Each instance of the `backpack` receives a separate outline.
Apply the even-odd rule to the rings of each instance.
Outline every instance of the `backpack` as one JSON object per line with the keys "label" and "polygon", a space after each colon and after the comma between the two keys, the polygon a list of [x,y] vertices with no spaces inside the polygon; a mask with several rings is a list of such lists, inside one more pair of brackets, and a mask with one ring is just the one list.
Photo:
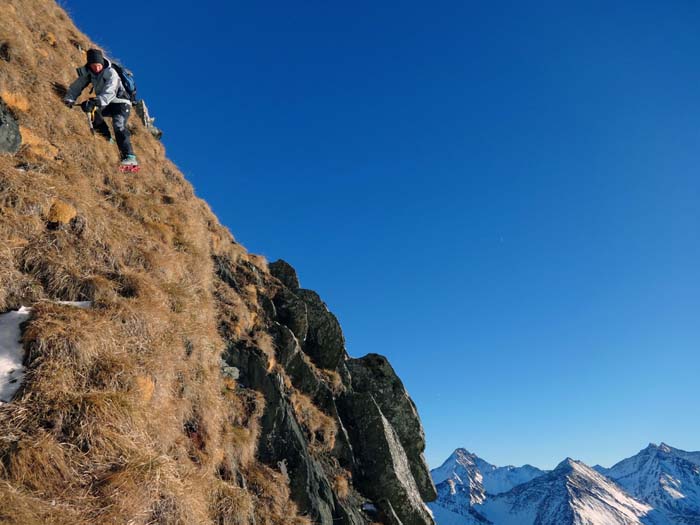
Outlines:
{"label": "backpack", "polygon": [[134,78],[132,72],[127,69],[121,64],[115,61],[111,61],[111,67],[117,72],[119,76],[127,96],[132,102],[136,102],[136,86]]}

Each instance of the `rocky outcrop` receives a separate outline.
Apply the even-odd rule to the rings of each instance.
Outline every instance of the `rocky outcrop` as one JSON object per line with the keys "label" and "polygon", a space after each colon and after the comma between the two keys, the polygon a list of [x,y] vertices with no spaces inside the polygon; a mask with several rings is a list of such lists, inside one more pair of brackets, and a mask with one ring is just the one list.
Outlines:
{"label": "rocky outcrop", "polygon": [[389,421],[396,432],[401,443],[407,454],[412,473],[415,479],[422,498],[427,501],[433,501],[437,496],[423,453],[426,445],[424,432],[414,403],[408,394],[399,378],[385,357],[377,354],[370,354],[360,359],[349,359],[346,363],[352,378],[352,391],[363,393],[371,393],[382,412]]}
{"label": "rocky outcrop", "polygon": [[294,334],[299,341],[304,342],[307,336],[309,326],[307,306],[305,302],[288,289],[284,288],[275,296],[274,302],[279,322],[288,327]]}
{"label": "rocky outcrop", "polygon": [[318,460],[311,456],[308,443],[286,395],[282,378],[279,374],[269,373],[263,355],[255,348],[238,346],[229,349],[226,362],[239,369],[241,381],[248,386],[262,392],[266,401],[265,411],[261,420],[262,430],[258,451],[259,459],[267,464],[279,467],[284,470],[289,478],[292,496],[302,511],[312,516],[316,522],[333,524],[334,509],[333,496],[330,484]]}
{"label": "rocky outcrop", "polygon": [[16,153],[21,145],[21,137],[18,122],[4,102],[0,98],[0,153]]}
{"label": "rocky outcrop", "polygon": [[[240,384],[263,393],[266,402],[258,451],[259,459],[272,466],[282,465],[289,480],[293,498],[302,512],[306,513],[317,523],[362,525],[378,520],[388,524],[405,525],[432,525],[433,521],[424,503],[435,499],[436,492],[422,454],[425,447],[425,438],[415,405],[385,357],[373,353],[357,360],[350,358],[345,349],[344,337],[338,321],[315,292],[301,288],[295,270],[283,260],[269,265],[271,274],[276,278],[269,301],[272,305],[264,309],[274,345],[274,361],[257,348],[231,344],[225,355],[226,364],[240,371]],[[318,450],[295,409],[293,396],[305,395],[334,426],[334,443],[324,450]],[[215,261],[218,273],[229,286],[240,287],[239,279],[223,261]],[[351,473],[352,484],[348,492],[340,489],[337,481],[341,472]],[[362,510],[363,505],[377,510],[378,516],[372,516]]]}
{"label": "rocky outcrop", "polygon": [[344,420],[347,422],[352,442],[355,446],[358,464],[358,486],[370,496],[387,516],[395,515],[404,525],[424,525],[433,523],[432,518],[423,501],[412,473],[408,458],[394,428],[382,412],[372,394],[368,393],[353,392],[345,396],[343,403]]}
{"label": "rocky outcrop", "polygon": [[270,273],[276,278],[287,288],[294,292],[300,288],[300,284],[296,272],[292,266],[285,261],[281,259],[270,264],[269,267]]}
{"label": "rocky outcrop", "polygon": [[310,290],[300,289],[294,294],[306,304],[308,323],[308,331],[303,344],[303,349],[319,367],[333,370],[337,368],[346,354],[344,337],[340,325],[335,317],[328,309],[317,293]]}

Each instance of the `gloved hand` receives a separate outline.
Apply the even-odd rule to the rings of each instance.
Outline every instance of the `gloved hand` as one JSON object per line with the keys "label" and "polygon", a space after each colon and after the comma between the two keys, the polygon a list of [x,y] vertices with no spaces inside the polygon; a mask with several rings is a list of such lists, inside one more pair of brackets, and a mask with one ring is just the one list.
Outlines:
{"label": "gloved hand", "polygon": [[75,101],[70,99],[64,99],[63,101],[66,106],[70,109],[72,109],[75,103]]}
{"label": "gloved hand", "polygon": [[92,111],[97,105],[97,99],[95,98],[91,98],[81,103],[81,107],[84,112],[88,113]]}

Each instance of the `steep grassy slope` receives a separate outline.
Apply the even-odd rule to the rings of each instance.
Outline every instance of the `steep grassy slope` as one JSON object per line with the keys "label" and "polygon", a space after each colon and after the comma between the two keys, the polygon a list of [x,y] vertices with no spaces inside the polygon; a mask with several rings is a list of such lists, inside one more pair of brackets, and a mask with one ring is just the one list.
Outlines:
{"label": "steep grassy slope", "polygon": [[[161,523],[201,524],[366,523],[371,519],[394,523],[431,523],[419,500],[433,497],[434,487],[424,476],[422,430],[412,403],[386,363],[381,382],[354,382],[339,328],[316,295],[273,277],[264,258],[247,253],[220,224],[175,166],[165,158],[163,146],[133,117],[130,124],[143,171],[137,176],[116,173],[117,148],[90,134],[82,111],[65,109],[60,98],[91,43],[54,2],[48,0],[6,0],[0,3],[0,97],[19,121],[23,142],[17,154],[0,154],[0,313],[32,305],[32,316],[23,331],[27,378],[12,402],[0,405],[0,523],[29,524]],[[351,442],[361,429],[351,427],[357,396],[370,403],[380,427],[386,460],[382,472],[401,490],[384,492],[359,489],[353,478],[368,478],[373,467],[366,462],[375,445],[365,440]],[[381,383],[404,396],[414,425],[403,424],[371,390]],[[358,510],[370,495],[380,512],[372,517]],[[77,309],[58,301],[92,301],[90,309]],[[353,360],[356,370],[373,370],[370,361]],[[298,468],[289,468],[286,455],[297,462]],[[284,447],[293,440],[298,446],[291,452]],[[281,279],[293,271],[282,265]]]}

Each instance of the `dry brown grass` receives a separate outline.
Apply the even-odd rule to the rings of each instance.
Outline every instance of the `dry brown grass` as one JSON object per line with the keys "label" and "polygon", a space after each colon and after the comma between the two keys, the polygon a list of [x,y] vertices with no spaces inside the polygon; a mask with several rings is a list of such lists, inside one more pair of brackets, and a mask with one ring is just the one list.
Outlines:
{"label": "dry brown grass", "polygon": [[69,223],[77,214],[77,210],[69,204],[63,201],[57,199],[53,203],[50,208],[46,219],[50,222],[65,224]]}
{"label": "dry brown grass", "polygon": [[0,97],[12,110],[22,112],[28,112],[30,105],[28,99],[20,93],[14,93],[7,91],[0,92]]}
{"label": "dry brown grass", "polygon": [[333,449],[337,432],[337,427],[335,421],[315,406],[309,397],[297,391],[293,391],[291,395],[291,403],[297,419],[305,430],[312,450],[320,452],[325,451],[327,452]]}
{"label": "dry brown grass", "polygon": [[[84,62],[84,50],[92,45],[54,2],[47,0],[6,0],[0,3],[0,45],[10,61],[0,61],[0,93],[20,121],[25,144],[16,155],[0,155],[0,311],[28,304],[35,307],[24,334],[27,374],[25,383],[13,401],[0,407],[0,522],[22,524],[237,524],[254,515],[258,524],[302,524],[281,475],[262,466],[254,459],[263,405],[262,397],[233,383],[225,384],[220,371],[220,354],[225,345],[218,331],[224,327],[229,338],[247,338],[274,357],[274,345],[262,330],[257,279],[267,271],[265,260],[248,254],[219,223],[174,165],[165,159],[163,146],[132,119],[133,143],[142,165],[141,176],[116,174],[117,150],[105,141],[90,134],[83,113],[63,107],[60,93],[74,78],[74,68]],[[83,226],[46,230],[47,211],[57,201],[68,202],[78,210]],[[214,278],[212,256],[226,257],[236,268],[247,264],[240,291]],[[326,424],[305,407],[311,428],[325,443],[331,438]],[[94,306],[87,310],[55,304],[56,300],[91,300]],[[251,491],[239,488],[236,471],[249,478]]]}
{"label": "dry brown grass", "polygon": [[350,493],[350,483],[351,475],[348,471],[344,471],[338,474],[334,477],[332,482],[334,491],[335,493],[341,501],[346,501]]}
{"label": "dry brown grass", "polygon": [[280,473],[262,465],[257,465],[247,472],[251,492],[258,494],[258,504],[255,508],[255,516],[257,525],[310,525],[314,523],[306,516],[299,516],[295,505],[289,498],[289,491],[285,477]]}
{"label": "dry brown grass", "polygon": [[276,364],[276,351],[272,336],[268,332],[258,331],[253,334],[253,340],[256,346],[264,353],[268,360],[268,364],[267,368],[268,372],[272,371]]}
{"label": "dry brown grass", "polygon": [[339,373],[334,370],[320,368],[316,366],[307,354],[302,353],[301,358],[310,369],[312,372],[318,379],[326,384],[334,395],[338,395],[345,391],[345,387]]}

